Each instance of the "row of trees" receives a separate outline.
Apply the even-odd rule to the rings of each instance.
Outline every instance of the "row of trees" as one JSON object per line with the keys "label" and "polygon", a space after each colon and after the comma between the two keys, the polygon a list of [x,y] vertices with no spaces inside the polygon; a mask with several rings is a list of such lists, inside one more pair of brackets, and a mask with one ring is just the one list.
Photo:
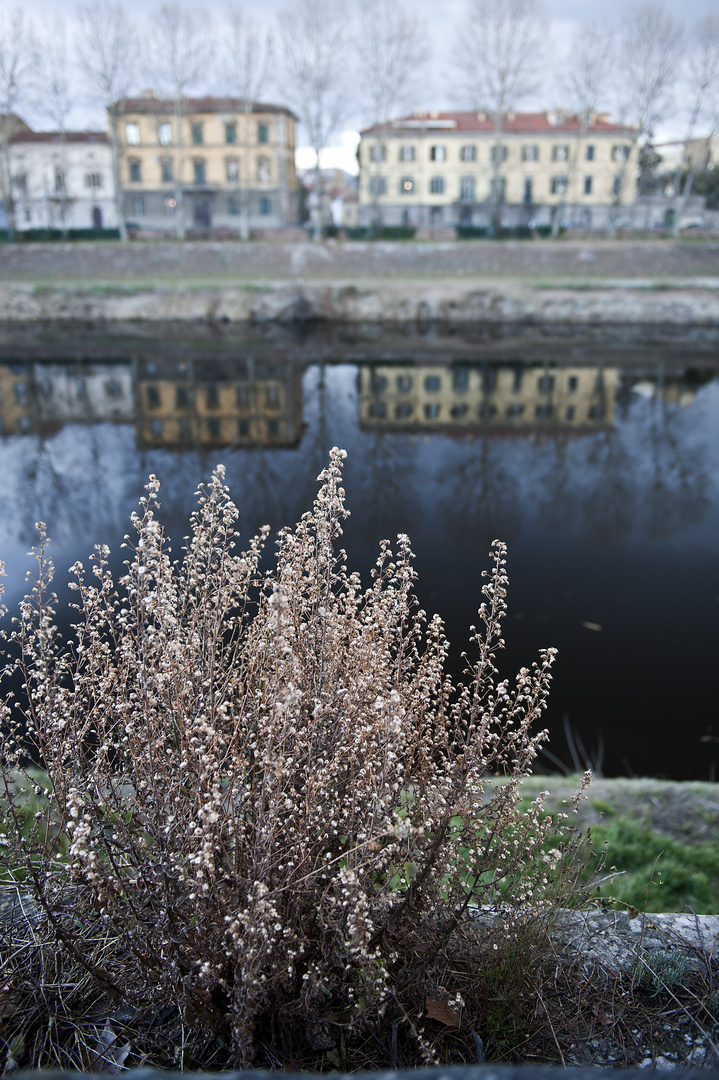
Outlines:
{"label": "row of trees", "polygon": [[[273,29],[257,23],[232,1],[214,25],[192,7],[176,2],[163,4],[150,13],[142,26],[132,21],[119,0],[99,0],[79,5],[74,35],[61,15],[41,29],[31,26],[20,8],[0,0],[0,113],[8,115],[29,106],[46,117],[63,138],[73,106],[84,100],[108,108],[117,187],[120,192],[117,116],[111,104],[149,84],[172,99],[179,118],[190,93],[206,91],[238,97],[247,102],[272,92],[298,113],[315,154],[318,192],[321,154],[345,124],[381,124],[425,98],[431,55],[428,26],[405,9],[400,0],[368,0],[352,9],[349,0],[294,0]],[[497,152],[493,153],[492,222],[500,223],[502,127],[505,115],[544,93],[544,100],[559,101],[581,118],[576,147],[568,166],[570,174],[577,168],[579,143],[595,111],[611,111],[620,122],[635,123],[634,137],[642,147],[651,144],[658,126],[670,119],[684,123],[684,160],[676,172],[676,224],[691,192],[696,166],[689,158],[688,144],[699,133],[711,136],[719,131],[719,17],[711,15],[686,28],[656,0],[629,8],[620,24],[582,24],[564,56],[553,46],[541,0],[469,0],[457,31],[449,81],[458,104],[487,111],[494,119]],[[0,165],[11,230],[14,226],[7,124],[0,123]],[[241,219],[243,236],[249,235],[248,169],[245,156]],[[177,183],[178,223],[182,222],[182,187]],[[315,233],[319,236],[320,212],[314,205]],[[551,60],[552,83],[545,77]]]}

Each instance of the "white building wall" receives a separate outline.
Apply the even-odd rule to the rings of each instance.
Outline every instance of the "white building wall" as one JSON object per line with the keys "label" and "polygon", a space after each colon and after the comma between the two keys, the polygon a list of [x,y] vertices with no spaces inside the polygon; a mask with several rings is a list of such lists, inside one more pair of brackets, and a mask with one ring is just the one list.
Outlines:
{"label": "white building wall", "polygon": [[[89,229],[99,225],[103,228],[116,228],[118,224],[114,192],[111,148],[99,135],[96,142],[85,136],[81,141],[73,141],[71,135],[64,145],[58,135],[41,141],[37,139],[14,140],[11,149],[11,159],[17,230],[54,228]],[[65,175],[65,198],[57,180],[58,173]]]}

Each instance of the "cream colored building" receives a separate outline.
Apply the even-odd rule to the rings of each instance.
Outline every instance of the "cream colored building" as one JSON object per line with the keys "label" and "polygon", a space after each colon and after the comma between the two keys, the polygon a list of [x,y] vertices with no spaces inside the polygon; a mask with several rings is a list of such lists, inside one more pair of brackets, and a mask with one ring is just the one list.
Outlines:
{"label": "cream colored building", "polygon": [[498,157],[499,192],[503,225],[547,225],[560,207],[564,224],[592,228],[605,226],[611,209],[620,215],[635,202],[638,163],[637,128],[610,123],[606,114],[593,114],[589,125],[582,125],[577,117],[557,110],[539,113],[507,113],[498,138],[491,116],[482,112],[422,112],[362,131],[360,146],[360,221],[369,225],[377,205],[383,225],[413,225],[439,228],[460,225],[487,226],[490,214],[495,161]]}
{"label": "cream colored building", "polygon": [[177,200],[174,193],[177,179],[181,182],[183,212],[186,229],[234,233],[239,231],[244,190],[249,192],[249,223],[252,230],[281,228],[296,221],[295,115],[283,106],[245,101],[233,98],[192,98],[185,101],[180,121],[175,114],[175,102],[147,94],[141,98],[121,100],[114,107],[118,120],[121,160],[121,174],[126,221],[142,230],[172,233],[176,227]]}

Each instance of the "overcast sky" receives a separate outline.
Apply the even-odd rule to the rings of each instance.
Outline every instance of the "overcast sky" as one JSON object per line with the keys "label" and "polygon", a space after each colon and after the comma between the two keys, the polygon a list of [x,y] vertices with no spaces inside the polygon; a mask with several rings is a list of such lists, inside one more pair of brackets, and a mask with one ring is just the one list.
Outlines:
{"label": "overcast sky", "polygon": [[[416,107],[445,109],[466,107],[452,88],[451,50],[457,27],[463,16],[466,0],[405,0],[406,6],[427,22],[432,44],[432,61],[428,77],[423,84],[422,100],[415,103]],[[630,5],[626,0],[545,0],[544,6],[550,20],[551,44],[558,64],[548,66],[550,71],[556,71],[577,27],[582,23],[603,20],[618,23]],[[335,139],[336,151],[326,153],[323,164],[341,166],[356,172],[355,149],[361,116],[356,115]],[[664,7],[667,12],[688,24],[710,13],[717,13],[719,0],[665,0]],[[74,6],[62,0],[22,0],[22,6],[27,15],[41,26],[50,17],[63,13],[71,20]],[[270,28],[284,9],[292,7],[292,0],[245,0],[244,8]],[[77,128],[104,127],[102,111],[93,108],[86,102],[78,102],[70,121]],[[548,78],[540,96],[523,104],[528,108],[549,108],[563,105],[561,87]],[[227,0],[205,0],[202,4],[187,0],[187,6],[221,22]],[[160,4],[144,0],[124,0],[124,7],[142,22]],[[675,121],[657,132],[657,140],[677,138],[681,131]],[[39,127],[50,127],[48,121],[29,108],[24,110],[28,121]],[[303,133],[300,128],[298,164],[309,166],[313,160],[311,152],[302,150]],[[269,87],[263,97],[283,103],[280,86]],[[0,7],[13,8],[13,0],[0,0]],[[349,0],[350,9],[357,6],[360,0]]]}

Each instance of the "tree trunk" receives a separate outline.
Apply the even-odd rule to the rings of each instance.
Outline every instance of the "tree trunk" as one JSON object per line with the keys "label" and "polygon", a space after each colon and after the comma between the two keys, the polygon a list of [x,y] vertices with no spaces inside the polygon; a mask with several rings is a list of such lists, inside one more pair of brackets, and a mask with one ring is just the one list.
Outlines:
{"label": "tree trunk", "polygon": [[120,241],[125,243],[128,239],[124,210],[124,196],[121,173],[117,112],[112,104],[109,111],[113,174],[115,203]]}
{"label": "tree trunk", "polygon": [[696,168],[693,164],[690,166],[682,184],[680,192],[675,189],[675,196],[673,209],[674,215],[674,219],[672,223],[672,235],[677,239],[680,235],[680,219],[686,207],[691,194]]}
{"label": "tree trunk", "polygon": [[[16,228],[15,207],[12,189],[12,180],[9,149],[5,129],[5,124],[0,123],[0,171],[2,182],[2,187],[8,224],[7,228],[9,241],[14,242],[16,238]],[[4,122],[9,122],[9,116]]]}
{"label": "tree trunk", "polygon": [[580,119],[580,124],[575,140],[573,151],[567,163],[567,182],[565,192],[561,195],[555,209],[552,221],[551,237],[556,240],[559,236],[563,214],[566,207],[570,191],[578,165],[581,144],[587,132],[588,126],[587,118],[584,114]]}
{"label": "tree trunk", "polygon": [[185,229],[182,180],[183,168],[184,163],[182,122],[183,116],[182,97],[179,91],[175,97],[175,126],[176,166],[174,180],[174,191],[176,224],[175,225],[176,238],[181,241],[185,239]]}
{"label": "tree trunk", "polygon": [[492,169],[490,215],[490,221],[487,235],[491,237],[497,236],[501,227],[501,212],[500,175],[502,141],[501,143],[503,111],[499,108],[495,113],[495,138],[491,153],[492,161]]}
{"label": "tree trunk", "polygon": [[244,110],[244,120],[242,150],[241,198],[240,236],[242,241],[248,241],[250,236],[250,127],[252,110],[251,103],[245,97]]}
{"label": "tree trunk", "polygon": [[321,241],[323,237],[323,215],[322,182],[320,166],[320,156],[321,150],[315,147],[316,158],[315,177],[314,189],[312,193],[310,206],[312,227],[312,239],[317,242]]}

